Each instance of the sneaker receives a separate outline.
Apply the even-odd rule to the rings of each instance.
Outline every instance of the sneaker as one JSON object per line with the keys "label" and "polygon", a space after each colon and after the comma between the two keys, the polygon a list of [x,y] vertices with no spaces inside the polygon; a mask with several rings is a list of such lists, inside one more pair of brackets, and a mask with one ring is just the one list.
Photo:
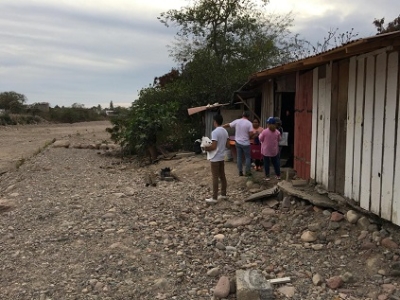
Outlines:
{"label": "sneaker", "polygon": [[266,176],[265,181],[270,181],[271,180],[268,176],[267,178]]}
{"label": "sneaker", "polygon": [[218,195],[218,200],[226,200],[229,198],[225,195],[220,195],[219,197]]}
{"label": "sneaker", "polygon": [[217,203],[217,200],[212,198],[208,198],[204,200],[206,201],[204,202],[209,203]]}
{"label": "sneaker", "polygon": [[243,172],[241,170],[239,173],[239,176],[243,176]]}
{"label": "sneaker", "polygon": [[281,180],[281,177],[280,176],[276,176],[277,181],[278,180]]}

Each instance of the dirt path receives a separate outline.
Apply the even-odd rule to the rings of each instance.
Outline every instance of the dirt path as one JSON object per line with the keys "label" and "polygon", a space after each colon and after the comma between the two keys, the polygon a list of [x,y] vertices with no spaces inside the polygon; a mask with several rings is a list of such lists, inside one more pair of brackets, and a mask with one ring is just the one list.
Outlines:
{"label": "dirt path", "polygon": [[[399,297],[400,275],[400,232],[395,225],[371,223],[368,219],[354,213],[349,220],[331,209],[316,207],[305,201],[288,197],[283,199],[271,198],[256,202],[244,202],[253,190],[271,188],[276,182],[263,182],[261,173],[254,173],[252,180],[238,176],[235,163],[226,163],[229,199],[208,206],[204,200],[210,193],[210,165],[202,155],[166,161],[145,168],[104,155],[100,150],[69,148],[54,148],[50,146],[24,162],[17,170],[8,172],[0,177],[0,267],[2,278],[0,282],[1,299],[37,300],[64,299],[116,300],[135,299],[213,299],[213,291],[220,277],[225,274],[234,282],[236,269],[257,269],[267,278],[290,277],[291,283],[274,287],[276,300],[291,299],[345,300],[388,299],[392,296]],[[35,131],[24,129],[15,130],[14,134],[22,131],[32,142],[18,136],[16,140],[27,143],[33,151],[49,138],[67,138],[73,143],[88,143],[108,138],[104,134],[102,126],[85,125],[55,130],[40,127]],[[180,177],[180,181],[158,181],[155,187],[146,187],[144,177],[149,172],[154,174],[169,166]],[[15,142],[14,152],[10,144],[7,151],[14,156],[21,144]],[[226,299],[236,299],[236,293],[231,293]]]}

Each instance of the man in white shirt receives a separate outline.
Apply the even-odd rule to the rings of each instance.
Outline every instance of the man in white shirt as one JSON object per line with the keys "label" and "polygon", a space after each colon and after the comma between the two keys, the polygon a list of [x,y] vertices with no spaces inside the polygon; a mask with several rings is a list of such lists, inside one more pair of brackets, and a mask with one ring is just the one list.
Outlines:
{"label": "man in white shirt", "polygon": [[253,136],[258,135],[253,133],[253,128],[252,123],[248,120],[250,116],[249,111],[244,111],[242,117],[242,118],[234,120],[233,122],[229,123],[223,125],[224,128],[235,128],[235,143],[237,155],[237,165],[239,173],[239,176],[243,176],[243,171],[242,160],[243,154],[245,157],[245,170],[246,176],[251,176],[251,161],[250,140]]}
{"label": "man in white shirt", "polygon": [[[225,150],[229,145],[229,138],[227,130],[222,127],[223,118],[220,114],[214,115],[214,126],[215,128],[212,132],[211,136],[212,144],[204,149],[207,151],[211,151],[216,150],[215,155],[210,159],[211,165],[211,169],[213,185],[213,196],[205,200],[208,203],[215,203],[219,200],[223,200],[227,198],[226,192],[227,188],[227,182],[225,174],[224,166],[225,154]],[[221,194],[222,195],[218,196],[218,190],[219,178],[221,182]]]}

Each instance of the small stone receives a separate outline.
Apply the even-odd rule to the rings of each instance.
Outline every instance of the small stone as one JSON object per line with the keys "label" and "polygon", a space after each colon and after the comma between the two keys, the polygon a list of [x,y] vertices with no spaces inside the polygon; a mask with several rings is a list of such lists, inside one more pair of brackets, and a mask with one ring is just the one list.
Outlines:
{"label": "small stone", "polygon": [[285,197],[282,202],[281,204],[281,208],[290,208],[291,204],[291,197]]}
{"label": "small stone", "polygon": [[218,234],[214,236],[214,240],[219,241],[223,241],[225,237],[223,234]]}
{"label": "small stone", "polygon": [[359,241],[365,239],[367,237],[368,233],[368,231],[361,231],[361,233],[358,238]]}
{"label": "small stone", "polygon": [[330,220],[334,222],[339,222],[343,220],[344,219],[344,215],[340,213],[335,211],[335,212],[332,213],[331,216]]}
{"label": "small stone", "polygon": [[328,227],[329,230],[338,230],[340,228],[340,224],[337,222],[330,221]]}
{"label": "small stone", "polygon": [[275,199],[270,199],[266,201],[266,203],[268,206],[268,207],[272,208],[276,208],[279,204],[279,202]]}
{"label": "small stone", "polygon": [[214,267],[216,268],[213,268],[207,271],[207,275],[211,277],[215,277],[219,275],[220,275],[221,271],[219,267]]}
{"label": "small stone", "polygon": [[379,271],[378,269],[378,274],[382,275],[383,276],[387,275],[386,274],[386,271],[382,269],[380,269]]}
{"label": "small stone", "polygon": [[313,232],[308,230],[309,231],[305,231],[301,236],[301,240],[304,242],[312,242],[317,240],[317,233]]}
{"label": "small stone", "polygon": [[315,244],[311,246],[312,249],[316,251],[322,250],[324,247],[324,245],[322,244]]}
{"label": "small stone", "polygon": [[164,278],[161,278],[154,281],[154,287],[159,290],[166,290],[168,286],[168,280]]}
{"label": "small stone", "polygon": [[343,281],[344,282],[346,283],[353,282],[354,278],[352,273],[348,272],[344,273],[341,277]]}
{"label": "small stone", "polygon": [[295,292],[295,287],[291,286],[283,286],[279,288],[278,287],[278,291],[285,296],[289,298],[292,298],[294,296]]}
{"label": "small stone", "polygon": [[225,250],[226,248],[224,244],[220,242],[217,242],[216,245],[215,245],[217,249],[221,250]]}
{"label": "small stone", "polygon": [[357,222],[360,217],[354,210],[349,210],[346,214],[346,218],[348,222],[353,224],[357,223]]}
{"label": "small stone", "polygon": [[309,224],[308,227],[309,230],[312,231],[316,232],[317,231],[321,229],[321,224],[319,223],[311,223],[313,224]]}
{"label": "small stone", "polygon": [[232,246],[226,246],[225,249],[227,252],[233,252],[237,251],[236,247]]}
{"label": "small stone", "polygon": [[364,230],[368,230],[368,228],[370,224],[369,220],[365,217],[362,217],[358,219],[357,224]]}
{"label": "small stone", "polygon": [[343,281],[341,277],[339,276],[334,276],[330,278],[326,281],[327,285],[330,289],[336,289],[342,286],[343,285]]}
{"label": "small stone", "polygon": [[229,228],[232,227],[236,227],[248,225],[252,222],[252,218],[245,216],[243,217],[239,217],[233,218],[227,221],[224,226]]}
{"label": "small stone", "polygon": [[110,212],[107,213],[102,216],[103,219],[111,219],[115,217],[115,214]]}
{"label": "small stone", "polygon": [[94,287],[94,291],[99,292],[101,292],[103,290],[104,284],[100,282],[97,282]]}
{"label": "small stone", "polygon": [[389,238],[385,238],[381,240],[381,245],[386,248],[391,249],[393,250],[398,248],[398,244],[394,242],[394,241]]}
{"label": "small stone", "polygon": [[323,279],[321,275],[317,273],[313,275],[312,280],[313,284],[316,286],[318,286],[322,284],[323,283]]}
{"label": "small stone", "polygon": [[266,208],[262,210],[262,215],[265,216],[269,216],[276,215],[276,210],[271,208]]}
{"label": "small stone", "polygon": [[331,216],[331,212],[328,210],[323,210],[323,212],[322,212],[324,216]]}
{"label": "small stone", "polygon": [[224,298],[228,296],[230,292],[230,281],[228,277],[224,276],[221,276],[214,290],[214,296],[220,298]]}
{"label": "small stone", "polygon": [[60,141],[56,141],[53,143],[53,147],[56,148],[63,148],[61,147],[68,148],[70,146],[70,142],[67,140],[58,140]]}

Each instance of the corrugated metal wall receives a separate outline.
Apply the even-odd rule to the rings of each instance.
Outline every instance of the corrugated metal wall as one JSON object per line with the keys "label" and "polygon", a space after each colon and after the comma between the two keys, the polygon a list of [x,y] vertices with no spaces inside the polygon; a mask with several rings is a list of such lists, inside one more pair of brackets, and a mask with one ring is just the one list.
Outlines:
{"label": "corrugated metal wall", "polygon": [[360,206],[400,226],[400,129],[399,98],[399,53],[383,50],[351,58],[349,70],[348,106],[347,123],[347,137],[345,181],[345,196],[359,202]]}

